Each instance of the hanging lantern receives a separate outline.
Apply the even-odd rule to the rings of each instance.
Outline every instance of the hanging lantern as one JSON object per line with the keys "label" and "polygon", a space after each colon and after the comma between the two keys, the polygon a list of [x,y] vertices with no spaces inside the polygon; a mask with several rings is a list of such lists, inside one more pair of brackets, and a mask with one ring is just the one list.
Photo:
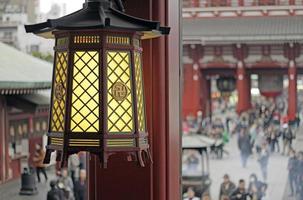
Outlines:
{"label": "hanging lantern", "polygon": [[52,94],[47,148],[45,163],[49,163],[52,151],[56,151],[63,166],[66,162],[69,155],[83,151],[87,151],[99,155],[103,167],[107,166],[109,156],[119,153],[126,153],[135,157],[141,166],[145,165],[143,153],[151,160],[146,125],[145,105],[142,72],[142,53],[141,40],[154,38],[169,34],[170,28],[160,26],[159,22],[149,21],[133,17],[125,14],[123,4],[118,0],[114,2],[107,0],[86,0],[82,9],[76,12],[58,19],[48,20],[43,23],[25,26],[26,31],[47,38],[56,38]]}
{"label": "hanging lantern", "polygon": [[236,79],[233,77],[221,77],[219,78],[218,78],[216,83],[217,85],[218,90],[222,93],[229,93],[234,91],[236,87]]}
{"label": "hanging lantern", "polygon": [[258,87],[262,95],[268,98],[275,98],[280,95],[283,91],[283,74],[259,74],[258,77]]}

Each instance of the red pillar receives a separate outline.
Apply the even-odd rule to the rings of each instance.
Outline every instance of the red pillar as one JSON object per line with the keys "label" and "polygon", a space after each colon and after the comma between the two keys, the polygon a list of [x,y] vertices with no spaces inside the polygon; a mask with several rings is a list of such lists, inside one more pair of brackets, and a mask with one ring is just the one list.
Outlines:
{"label": "red pillar", "polygon": [[295,5],[295,0],[289,0],[289,5]]}
{"label": "red pillar", "polygon": [[5,97],[1,96],[0,99],[0,184],[2,181],[2,183],[6,181],[9,177],[8,176],[9,163],[8,146],[8,141],[7,136],[8,138],[7,119],[7,106]]}
{"label": "red pillar", "polygon": [[211,116],[212,111],[211,94],[211,81],[207,79],[206,75],[202,73],[204,72],[202,70],[201,73],[201,93],[200,91],[201,97],[201,104],[203,115],[203,117],[207,117]]}
{"label": "red pillar", "polygon": [[190,45],[185,48],[188,52],[193,61],[193,64],[185,64],[183,74],[184,72],[183,89],[183,118],[184,118],[190,115],[196,116],[198,111],[202,111],[205,115],[205,104],[207,93],[205,85],[206,83],[206,77],[201,73],[200,64],[200,59],[203,58],[203,49],[201,45]]}
{"label": "red pillar", "polygon": [[288,118],[289,120],[293,120],[296,118],[297,110],[297,71],[295,62],[292,59],[289,63],[288,76],[289,81],[288,92]]}
{"label": "red pillar", "polygon": [[195,7],[199,7],[200,5],[199,0],[192,0],[192,6]]}
{"label": "red pillar", "polygon": [[251,87],[250,78],[249,74],[247,74],[246,70],[242,61],[240,61],[238,62],[237,75],[237,82],[238,100],[237,109],[236,109],[238,113],[242,113],[242,112],[246,111],[251,108]]}
{"label": "red pillar", "polygon": [[127,13],[148,19],[160,20],[161,24],[165,24],[172,27],[171,36],[143,42],[144,56],[144,75],[147,115],[147,123],[150,136],[151,149],[154,163],[143,168],[139,167],[136,163],[126,162],[123,157],[114,156],[109,162],[108,169],[101,169],[97,158],[93,155],[89,162],[89,200],[125,199],[134,200],[173,200],[181,198],[180,189],[180,117],[180,112],[179,108],[180,104],[179,82],[180,48],[180,32],[179,21],[180,17],[179,0],[134,0],[127,2],[126,7]]}
{"label": "red pillar", "polygon": [[188,64],[184,65],[184,70],[183,91],[183,118],[184,118],[190,115],[196,116],[197,112],[202,110],[204,112],[202,104],[203,99],[204,95],[204,89],[202,92],[202,87],[205,82],[204,79],[206,78],[200,73],[200,69],[199,66],[196,62],[195,64]]}
{"label": "red pillar", "polygon": [[2,98],[0,98],[0,185],[5,179],[5,171],[4,173],[5,167],[5,137],[4,124],[3,109],[4,109],[2,101]]}

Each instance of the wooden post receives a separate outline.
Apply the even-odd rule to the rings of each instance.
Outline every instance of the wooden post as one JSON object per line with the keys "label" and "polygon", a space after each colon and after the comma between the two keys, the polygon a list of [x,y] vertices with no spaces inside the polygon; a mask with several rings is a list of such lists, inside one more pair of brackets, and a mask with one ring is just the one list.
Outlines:
{"label": "wooden post", "polygon": [[244,63],[241,61],[238,62],[237,75],[237,87],[238,95],[237,112],[240,113],[244,112],[251,108],[251,89],[250,82],[251,80],[249,75],[248,75],[244,66]]}
{"label": "wooden post", "polygon": [[8,149],[7,133],[8,135],[7,124],[7,109],[6,100],[4,96],[0,96],[0,183],[2,183],[6,181],[9,177],[8,176],[9,160]]}
{"label": "wooden post", "polygon": [[291,121],[295,120],[297,112],[297,71],[295,62],[292,59],[289,63],[288,76],[289,81],[288,92],[288,119]]}
{"label": "wooden post", "polygon": [[238,95],[237,112],[240,113],[244,112],[251,108],[251,81],[250,76],[247,72],[245,68],[245,65],[244,60],[247,56],[248,54],[247,50],[245,46],[238,44],[235,48],[235,57],[236,57],[238,61],[237,66],[237,87]]}
{"label": "wooden post", "polygon": [[202,47],[198,45],[189,45],[191,47],[187,48],[189,54],[193,61],[193,64],[188,64],[184,65],[184,69],[183,71],[184,75],[183,86],[183,118],[185,118],[190,115],[196,116],[197,112],[202,110],[204,114],[205,111],[204,104],[206,90],[203,90],[203,84],[205,84],[205,80],[204,82],[205,77],[201,73],[200,64],[200,60],[203,56],[203,54]]}
{"label": "wooden post", "polygon": [[114,156],[109,162],[108,169],[103,169],[99,167],[99,162],[95,156],[91,156],[89,163],[89,200],[123,199],[140,200],[175,200],[181,198],[180,189],[180,155],[181,151],[180,144],[180,121],[179,116],[180,98],[179,94],[180,52],[180,30],[179,26],[180,20],[180,15],[179,0],[135,0],[126,2],[126,9],[128,14],[149,19],[159,20],[161,24],[171,26],[172,30],[170,36],[143,42],[144,56],[143,55],[145,91],[147,112],[147,121],[154,164],[142,168],[136,165],[136,163],[128,162],[121,157]]}

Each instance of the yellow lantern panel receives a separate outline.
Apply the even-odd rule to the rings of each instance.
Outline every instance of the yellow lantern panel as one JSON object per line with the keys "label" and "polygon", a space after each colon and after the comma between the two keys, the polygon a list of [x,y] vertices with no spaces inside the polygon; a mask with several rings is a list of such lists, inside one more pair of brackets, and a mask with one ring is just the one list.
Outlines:
{"label": "yellow lantern panel", "polygon": [[143,86],[142,69],[141,54],[137,52],[136,51],[134,55],[135,67],[135,72],[136,90],[137,101],[138,119],[138,128],[140,132],[144,132],[146,131],[145,116],[145,109],[144,104],[145,106],[144,97]]}
{"label": "yellow lantern panel", "polygon": [[107,107],[108,111],[107,113],[108,133],[130,133],[134,131],[133,110],[132,88],[131,83],[130,58],[130,52],[109,51],[105,54],[107,54]]}
{"label": "yellow lantern panel", "polygon": [[51,115],[52,115],[50,123],[50,127],[51,131],[56,132],[62,132],[64,131],[65,121],[65,111],[66,95],[67,77],[67,73],[68,59],[67,52],[60,52],[56,54],[56,60],[53,85],[53,96],[52,94],[53,104],[51,110]]}
{"label": "yellow lantern panel", "polygon": [[99,53],[96,51],[79,51],[74,54],[73,70],[72,91],[72,96],[71,119],[71,126],[70,128],[72,132],[98,132],[99,130],[99,91]]}

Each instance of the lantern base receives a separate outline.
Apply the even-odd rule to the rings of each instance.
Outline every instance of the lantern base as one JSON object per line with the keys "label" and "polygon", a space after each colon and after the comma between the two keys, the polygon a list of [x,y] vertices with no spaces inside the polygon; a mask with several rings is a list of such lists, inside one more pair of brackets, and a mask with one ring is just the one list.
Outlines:
{"label": "lantern base", "polygon": [[[110,157],[119,154],[124,154],[122,153],[128,154],[125,156],[127,161],[132,162],[137,162],[140,167],[145,167],[147,163],[151,163],[152,164],[153,162],[150,150],[151,149],[147,148],[145,149],[139,149],[135,151],[126,151],[114,152],[110,150],[107,152],[102,153],[98,152],[95,152],[89,151],[93,154],[97,155],[99,158],[101,167],[107,169]],[[47,149],[44,160],[44,164],[49,164],[51,160],[51,154],[55,151],[57,152],[56,161],[62,163],[60,164],[61,168],[67,167],[68,159],[69,156],[73,154],[78,152],[74,151],[73,153],[64,153],[63,150],[56,150],[48,149],[47,147]]]}
{"label": "lantern base", "polygon": [[[103,168],[107,168],[110,157],[119,154],[126,154],[126,161],[133,161],[137,162],[140,167],[145,167],[148,162],[152,163],[150,148],[148,142],[148,133],[140,132],[142,133],[131,135],[119,134],[105,135],[97,134],[93,134],[79,133],[66,133],[62,134],[54,133],[48,133],[49,141],[48,145],[46,147],[46,152],[44,160],[44,164],[49,164],[51,160],[51,156],[52,152],[57,152],[57,156],[56,161],[61,163],[61,167],[66,167],[68,163],[68,157],[73,154],[76,154],[80,152],[89,152],[99,157],[100,163]],[[101,135],[104,138],[100,138]]]}

